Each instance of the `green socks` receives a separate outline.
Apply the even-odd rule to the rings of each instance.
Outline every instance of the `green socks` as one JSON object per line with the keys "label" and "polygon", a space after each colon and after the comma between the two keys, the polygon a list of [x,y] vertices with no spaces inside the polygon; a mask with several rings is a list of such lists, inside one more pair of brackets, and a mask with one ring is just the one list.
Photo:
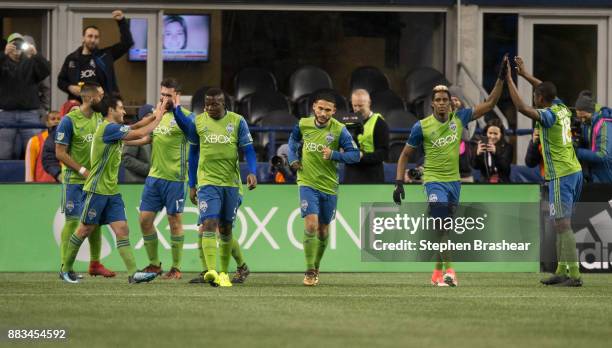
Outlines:
{"label": "green socks", "polygon": [[232,242],[233,240],[231,232],[229,234],[225,234],[219,233],[219,244],[220,266],[220,272],[228,273],[229,262],[232,255]]}
{"label": "green socks", "polygon": [[316,238],[315,233],[309,233],[308,231],[304,231],[303,243],[303,247],[305,255],[306,266],[306,270],[315,269],[315,260],[317,255],[318,249],[318,238]]}
{"label": "green socks", "polygon": [[557,269],[556,267],[555,274],[558,275],[566,275],[567,273],[567,262],[565,261],[561,261],[562,259],[561,254],[562,256],[562,239],[560,235],[557,235],[556,242],[556,251],[558,262]]}
{"label": "green socks", "polygon": [[232,257],[233,257],[236,263],[237,267],[243,266],[244,262],[244,257],[242,251],[238,242],[235,238],[232,238],[232,241],[231,246],[232,244],[231,251]]}
{"label": "green socks", "polygon": [[209,269],[208,268],[206,261],[206,258],[204,257],[203,248],[203,236],[201,233],[198,235],[199,255],[201,261],[202,271],[205,272]]}
{"label": "green socks", "polygon": [[150,234],[143,234],[144,244],[149,260],[150,264],[156,266],[160,266],[161,263],[159,259],[158,250],[158,239],[157,232],[154,232]]}
{"label": "green socks", "polygon": [[315,259],[314,264],[315,269],[319,269],[321,260],[326,249],[328,243],[329,235],[324,236],[326,237],[318,237],[318,243],[316,255]]}
{"label": "green socks", "polygon": [[79,219],[67,219],[61,232],[60,251],[60,259],[63,264],[65,258],[71,236],[75,232],[78,227],[79,223]]}
{"label": "green socks", "polygon": [[84,240],[77,236],[74,232],[70,237],[69,241],[66,248],[63,263],[62,271],[65,272],[73,271],[73,266],[80,247]]}
{"label": "green socks", "polygon": [[557,235],[561,240],[561,257],[558,259],[561,261],[565,261],[569,270],[569,277],[576,279],[580,278],[578,262],[576,251],[576,243],[574,234],[572,230],[567,230]]}
{"label": "green socks", "polygon": [[90,249],[90,261],[100,261],[101,247],[101,227],[97,226],[90,234],[88,237]]}
{"label": "green socks", "polygon": [[137,270],[135,261],[128,237],[120,238],[118,237],[116,244],[119,253],[126,267],[127,271],[129,275],[133,275]]}
{"label": "green socks", "polygon": [[202,240],[202,249],[204,258],[209,270],[217,270],[217,248],[216,233],[213,231],[208,231],[203,233]]}
{"label": "green socks", "polygon": [[180,269],[184,240],[184,235],[180,235],[176,236],[172,235],[171,238],[172,260],[173,260],[172,267],[179,269]]}

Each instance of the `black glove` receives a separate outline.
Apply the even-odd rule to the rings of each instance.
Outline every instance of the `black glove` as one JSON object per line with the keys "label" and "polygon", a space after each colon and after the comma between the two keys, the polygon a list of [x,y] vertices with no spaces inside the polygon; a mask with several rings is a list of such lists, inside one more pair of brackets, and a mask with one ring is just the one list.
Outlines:
{"label": "black glove", "polygon": [[395,189],[393,193],[393,199],[396,204],[400,205],[402,199],[405,199],[405,193],[403,187],[403,181],[401,180],[396,180]]}
{"label": "black glove", "polygon": [[498,79],[503,80],[501,81],[505,80],[507,72],[507,65],[508,53],[507,53],[503,56],[502,60],[501,65],[499,70]]}

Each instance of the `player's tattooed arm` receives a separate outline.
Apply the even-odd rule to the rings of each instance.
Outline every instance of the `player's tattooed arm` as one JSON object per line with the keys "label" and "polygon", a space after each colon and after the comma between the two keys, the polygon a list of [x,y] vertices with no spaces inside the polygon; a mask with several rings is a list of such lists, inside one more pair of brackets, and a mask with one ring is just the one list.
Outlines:
{"label": "player's tattooed arm", "polygon": [[507,71],[507,75],[506,79],[508,86],[509,93],[513,103],[519,112],[532,119],[539,122],[541,121],[540,115],[539,115],[538,111],[529,106],[520,98],[518,90],[513,80],[512,79],[510,66],[508,61]]}

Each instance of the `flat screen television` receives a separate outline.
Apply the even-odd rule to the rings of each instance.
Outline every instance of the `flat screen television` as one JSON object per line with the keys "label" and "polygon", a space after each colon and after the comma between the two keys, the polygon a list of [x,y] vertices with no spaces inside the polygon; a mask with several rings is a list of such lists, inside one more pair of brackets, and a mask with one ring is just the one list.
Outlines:
{"label": "flat screen television", "polygon": [[[187,14],[185,15],[164,15],[162,35],[160,39],[163,50],[163,61],[192,61],[209,62],[210,36],[210,15],[205,14],[191,15]],[[130,29],[135,44],[130,49],[128,55],[128,61],[146,61],[147,57],[147,20],[142,18],[132,18],[130,21]]]}

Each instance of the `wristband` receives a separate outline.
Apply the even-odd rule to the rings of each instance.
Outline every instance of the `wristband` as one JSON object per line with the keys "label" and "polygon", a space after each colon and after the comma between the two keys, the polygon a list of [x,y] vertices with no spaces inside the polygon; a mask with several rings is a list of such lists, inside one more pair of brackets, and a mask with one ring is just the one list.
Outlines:
{"label": "wristband", "polygon": [[78,170],[79,174],[83,176],[87,170],[86,168],[82,166],[79,170],[79,172]]}

